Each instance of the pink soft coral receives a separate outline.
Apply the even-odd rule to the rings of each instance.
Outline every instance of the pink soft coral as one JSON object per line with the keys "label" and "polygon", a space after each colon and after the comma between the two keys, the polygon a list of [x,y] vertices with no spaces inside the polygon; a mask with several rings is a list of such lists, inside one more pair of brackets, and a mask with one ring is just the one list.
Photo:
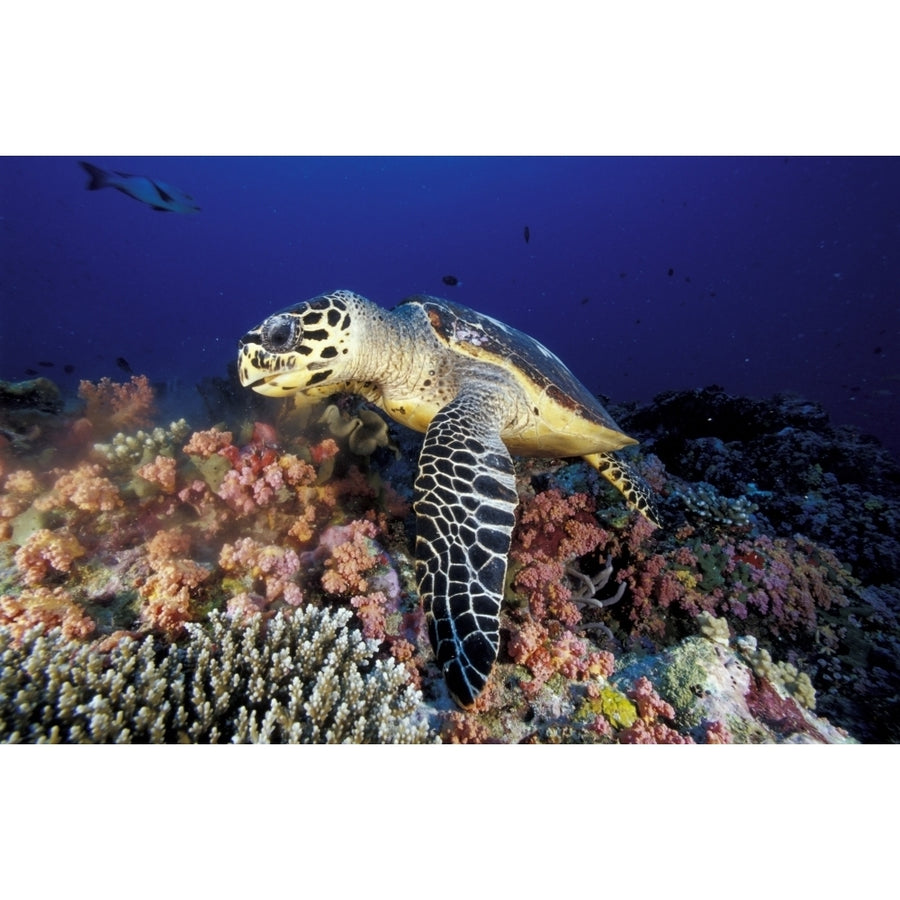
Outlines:
{"label": "pink soft coral", "polygon": [[554,488],[538,494],[524,503],[520,511],[511,549],[511,558],[522,565],[513,582],[516,588],[527,593],[533,614],[539,621],[551,616],[570,626],[580,621],[580,613],[571,600],[571,591],[566,582],[566,567],[579,558],[593,552],[608,541],[609,534],[598,525],[594,517],[594,502],[588,495],[579,493],[566,496]]}
{"label": "pink soft coral", "polygon": [[302,601],[302,590],[296,582],[296,577],[300,569],[300,560],[294,550],[273,545],[265,545],[246,536],[231,544],[223,545],[218,562],[224,571],[235,577],[243,579],[249,595],[262,592],[267,604],[280,599],[293,606],[299,605]]}

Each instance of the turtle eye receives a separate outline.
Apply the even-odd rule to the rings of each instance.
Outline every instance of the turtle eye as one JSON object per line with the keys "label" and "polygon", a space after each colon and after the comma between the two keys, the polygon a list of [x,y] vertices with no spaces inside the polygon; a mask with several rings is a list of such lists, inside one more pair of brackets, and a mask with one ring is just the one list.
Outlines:
{"label": "turtle eye", "polygon": [[278,353],[293,350],[299,342],[302,332],[295,317],[287,314],[278,314],[269,318],[263,325],[261,331],[261,344],[266,351]]}

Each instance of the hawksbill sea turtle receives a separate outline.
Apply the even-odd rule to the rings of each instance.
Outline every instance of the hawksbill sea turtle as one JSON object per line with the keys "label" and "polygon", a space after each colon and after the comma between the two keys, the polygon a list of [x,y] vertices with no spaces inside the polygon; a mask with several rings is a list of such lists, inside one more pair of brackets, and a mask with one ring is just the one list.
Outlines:
{"label": "hawksbill sea turtle", "polygon": [[239,340],[238,368],[241,385],[275,398],[298,392],[314,402],[341,391],[361,395],[401,424],[425,434],[415,483],[416,575],[433,649],[453,700],[463,708],[470,707],[486,684],[499,650],[499,615],[518,498],[511,454],[536,457],[583,457],[623,493],[627,503],[656,524],[649,488],[613,451],[637,442],[622,432],[605,409],[554,354],[526,334],[461,305],[426,295],[414,295],[389,311],[350,291],[338,290],[292,306],[268,317]]}

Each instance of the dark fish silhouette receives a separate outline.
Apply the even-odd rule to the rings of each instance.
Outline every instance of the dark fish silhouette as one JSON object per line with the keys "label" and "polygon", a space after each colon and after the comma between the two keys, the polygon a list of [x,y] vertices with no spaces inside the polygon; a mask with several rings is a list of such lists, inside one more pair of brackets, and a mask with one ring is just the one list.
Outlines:
{"label": "dark fish silhouette", "polygon": [[456,276],[452,275],[446,275],[441,279],[445,285],[452,286],[456,286],[461,283]]}
{"label": "dark fish silhouette", "polygon": [[52,368],[55,364],[51,361],[42,360],[38,361],[38,365],[45,368]]}
{"label": "dark fish silhouette", "polygon": [[668,271],[668,276],[671,277],[674,275],[674,270],[673,268],[669,268]]}
{"label": "dark fish silhouette", "polygon": [[525,225],[524,230],[524,239],[526,243],[529,243],[530,239],[530,229],[528,225]]}
{"label": "dark fish silhouette", "polygon": [[62,368],[64,368],[64,372],[67,374],[72,374],[75,370],[75,366],[71,364],[67,364]]}
{"label": "dark fish silhouette", "polygon": [[23,373],[29,376],[34,376],[39,374],[40,373],[36,370],[32,368],[26,368]]}
{"label": "dark fish silhouette", "polygon": [[159,211],[168,211],[184,214],[193,214],[200,210],[191,197],[179,189],[147,177],[118,172],[110,172],[83,161],[79,164],[92,177],[87,186],[87,190],[98,190],[105,187],[111,187]]}
{"label": "dark fish silhouette", "polygon": [[117,357],[116,360],[116,364],[119,368],[125,372],[130,375],[134,374],[132,369],[130,365],[127,360],[123,357]]}

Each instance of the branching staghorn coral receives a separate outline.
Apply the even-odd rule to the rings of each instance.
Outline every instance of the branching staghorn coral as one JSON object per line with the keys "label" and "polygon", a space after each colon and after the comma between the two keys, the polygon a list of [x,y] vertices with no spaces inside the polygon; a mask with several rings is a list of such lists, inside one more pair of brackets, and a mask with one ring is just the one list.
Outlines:
{"label": "branching staghorn coral", "polygon": [[211,613],[209,628],[188,624],[189,640],[182,646],[124,637],[109,652],[64,639],[59,630],[30,629],[17,644],[8,630],[0,627],[0,740],[5,742],[126,743],[198,742],[273,743],[410,743],[430,740],[429,726],[418,711],[422,696],[410,685],[405,668],[391,660],[373,660],[375,645],[347,626],[352,614],[344,608],[333,612],[311,607],[276,616],[265,623],[260,616],[236,629],[222,613]]}

